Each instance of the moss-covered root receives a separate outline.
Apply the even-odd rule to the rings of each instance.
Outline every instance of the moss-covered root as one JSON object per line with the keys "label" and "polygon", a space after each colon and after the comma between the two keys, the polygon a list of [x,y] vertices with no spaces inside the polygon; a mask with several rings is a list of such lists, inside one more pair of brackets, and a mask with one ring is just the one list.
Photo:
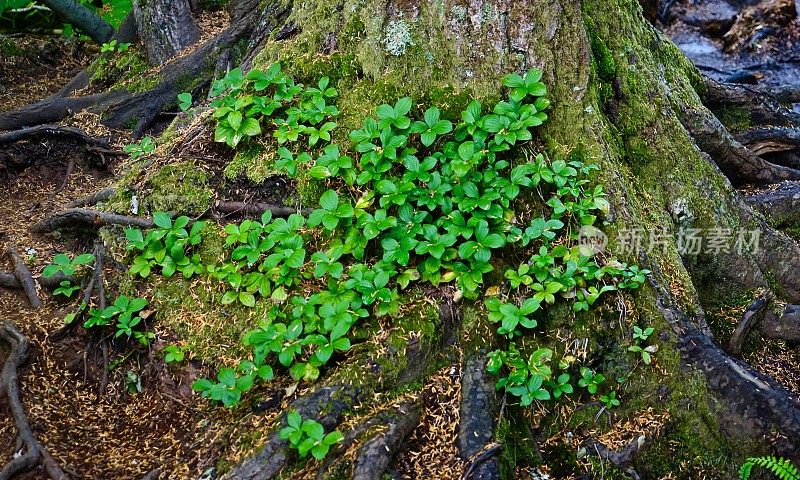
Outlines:
{"label": "moss-covered root", "polygon": [[[442,335],[418,336],[418,331],[431,331],[442,332],[441,325],[447,326],[450,316],[445,314],[445,309],[440,309],[443,318],[424,316],[422,320],[431,324],[412,331],[399,331],[389,337],[387,349],[383,344],[349,362],[330,377],[327,385],[295,401],[289,406],[288,411],[296,410],[304,418],[316,419],[329,431],[335,429],[345,415],[357,405],[371,401],[376,393],[396,391],[423,379],[431,370],[443,345]],[[246,459],[221,478],[228,480],[267,480],[275,477],[288,465],[292,455],[288,443],[279,437],[279,430],[287,424],[286,413],[280,418],[265,444],[256,454]],[[419,311],[408,315],[408,323],[419,322]],[[398,323],[402,324],[406,318],[401,318]],[[412,335],[416,342],[408,341]]]}
{"label": "moss-covered root", "polygon": [[775,446],[779,453],[797,461],[800,454],[800,401],[790,392],[776,383],[773,379],[755,371],[745,363],[731,357],[696,327],[697,321],[690,318],[670,301],[668,293],[657,286],[659,292],[658,308],[676,331],[681,332],[678,336],[678,347],[683,357],[689,359],[691,365],[703,373],[716,394],[724,400],[722,410],[718,412],[722,419],[721,423],[729,428],[735,425],[737,434],[752,438],[765,437],[776,433],[780,439]]}

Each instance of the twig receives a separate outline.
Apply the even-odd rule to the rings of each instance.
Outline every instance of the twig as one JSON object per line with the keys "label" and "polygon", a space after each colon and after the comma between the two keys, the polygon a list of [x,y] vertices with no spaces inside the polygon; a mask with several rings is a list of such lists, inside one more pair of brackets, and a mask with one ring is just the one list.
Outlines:
{"label": "twig", "polygon": [[133,226],[141,228],[149,228],[154,225],[151,219],[126,216],[112,213],[80,208],[71,208],[42,219],[31,227],[31,232],[36,233],[46,233],[65,228],[80,225],[100,226],[105,225],[118,225]]}
{"label": "twig", "polygon": [[107,188],[73,201],[66,205],[69,208],[75,208],[89,206],[94,206],[98,203],[107,200],[116,193],[116,189],[112,188]]}

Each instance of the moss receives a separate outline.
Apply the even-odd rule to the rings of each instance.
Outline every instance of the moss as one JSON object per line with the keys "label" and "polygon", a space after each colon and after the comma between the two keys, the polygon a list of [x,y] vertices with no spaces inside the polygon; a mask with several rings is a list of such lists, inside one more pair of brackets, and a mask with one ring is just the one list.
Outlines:
{"label": "moss", "polygon": [[[131,91],[143,91],[147,85],[156,85],[143,74],[151,68],[144,55],[140,53],[138,48],[133,47],[122,53],[106,52],[100,55],[87,69],[91,83],[111,86],[115,88],[127,88]],[[140,89],[134,89],[138,85]]]}
{"label": "moss", "polygon": [[251,142],[238,148],[232,161],[225,167],[224,174],[227,179],[232,180],[244,176],[252,182],[256,184],[261,184],[268,178],[278,173],[274,168],[274,159],[276,146],[270,145],[268,146],[262,143]]}
{"label": "moss", "polygon": [[504,479],[513,479],[518,478],[516,474],[517,468],[527,466],[535,466],[541,463],[526,419],[518,415],[515,409],[509,409],[509,414],[498,422],[495,435],[498,442],[503,443],[504,447],[500,451],[498,459],[500,467],[500,476]]}
{"label": "moss", "polygon": [[140,205],[147,211],[172,211],[190,215],[198,215],[206,211],[210,206],[213,194],[209,186],[206,173],[193,162],[182,162],[163,166],[157,173],[148,179],[146,196],[140,199]]}
{"label": "moss", "polygon": [[737,133],[749,129],[752,123],[749,112],[745,109],[734,105],[730,105],[714,109],[713,112],[725,127],[732,133]]}
{"label": "moss", "polygon": [[4,39],[0,40],[0,50],[4,56],[11,57],[21,57],[25,55],[25,50],[19,47],[14,40],[9,38]]}

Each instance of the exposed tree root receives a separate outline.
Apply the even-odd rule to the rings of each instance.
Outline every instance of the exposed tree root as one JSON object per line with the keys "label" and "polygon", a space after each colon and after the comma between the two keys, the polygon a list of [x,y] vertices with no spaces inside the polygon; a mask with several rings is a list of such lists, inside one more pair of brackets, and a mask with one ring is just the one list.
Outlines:
{"label": "exposed tree root", "polygon": [[55,480],[64,480],[68,478],[55,461],[42,447],[34,436],[21,402],[18,384],[18,369],[27,361],[29,340],[10,322],[2,322],[0,326],[0,337],[11,345],[11,351],[5,363],[0,380],[0,393],[6,396],[13,418],[18,430],[18,436],[21,446],[20,454],[7,463],[0,471],[0,480],[9,480],[18,474],[29,470],[41,463],[45,468],[51,478]]}
{"label": "exposed tree root", "polygon": [[406,436],[415,429],[420,420],[421,408],[417,402],[405,402],[384,416],[386,429],[377,432],[363,442],[354,464],[352,476],[353,480],[370,480],[380,478],[386,471],[391,461],[401,446]]}
{"label": "exposed tree root", "polygon": [[42,307],[42,302],[38,295],[31,273],[25,264],[24,261],[17,251],[14,246],[9,246],[7,252],[11,258],[14,266],[14,275],[22,288],[25,292],[29,300],[31,305],[34,309],[38,309]]}
{"label": "exposed tree root", "polygon": [[[711,110],[717,112],[725,108],[735,108],[743,110],[748,114],[752,126],[764,125],[788,127],[800,125],[800,114],[793,111],[783,106],[778,98],[767,88],[749,85],[719,82],[706,77],[705,84],[707,89],[705,103]],[[783,88],[773,92],[784,100],[793,98],[798,92],[794,89]]]}
{"label": "exposed tree root", "polygon": [[131,96],[127,91],[115,91],[106,93],[77,97],[56,97],[43,100],[12,111],[0,113],[0,130],[14,130],[26,127],[57,122],[77,112],[89,109],[98,112],[111,105]]}
{"label": "exposed tree root", "polygon": [[753,302],[744,313],[734,332],[728,342],[728,352],[736,356],[740,356],[743,344],[752,328],[758,321],[764,317],[764,313],[769,301],[764,297],[760,297]]}
{"label": "exposed tree root", "polygon": [[[486,480],[499,478],[499,468],[497,465],[496,455],[501,451],[503,445],[498,443],[489,444],[489,445],[469,460],[468,466],[460,478],[460,480],[468,480],[472,479],[479,480]],[[483,466],[488,465],[495,465],[488,469]]]}
{"label": "exposed tree root", "polygon": [[760,156],[766,154],[796,150],[800,149],[800,129],[784,127],[785,128],[759,128],[747,130],[736,135],[736,139],[745,146],[753,153]]}
{"label": "exposed tree root", "polygon": [[744,197],[745,202],[756,210],[761,212],[769,219],[771,223],[777,227],[800,225],[800,182],[783,182],[773,189]]}
{"label": "exposed tree root", "polygon": [[768,312],[762,324],[762,332],[765,337],[772,339],[777,339],[795,342],[800,341],[800,305],[785,305],[783,313],[779,316],[771,312]]}
{"label": "exposed tree root", "polygon": [[[341,421],[344,414],[358,404],[372,399],[374,394],[390,388],[397,388],[423,377],[436,356],[430,353],[433,346],[423,339],[414,343],[410,342],[404,353],[393,349],[381,354],[383,358],[363,357],[340,369],[355,368],[365,373],[351,380],[340,381],[334,377],[328,385],[320,387],[312,393],[296,400],[289,405],[288,411],[297,410],[303,418],[313,418],[320,422],[328,432],[333,430]],[[290,449],[287,441],[280,439],[279,430],[286,425],[286,414],[283,414],[262,448],[254,455],[246,459],[221,478],[227,480],[268,480],[277,476],[288,463],[293,453]],[[452,331],[454,319],[459,318],[450,309],[451,302],[447,301],[440,309],[440,319],[443,331],[442,339],[447,339]],[[385,365],[396,367],[385,371]]]}
{"label": "exposed tree root", "polygon": [[[35,279],[37,283],[43,287],[51,289],[59,287],[62,281],[68,281],[72,283],[77,283],[78,279],[73,276],[68,276],[58,273],[51,277],[39,277]],[[17,290],[22,289],[22,285],[17,279],[13,272],[8,272],[0,271],[0,288],[14,289]]]}
{"label": "exposed tree root", "polygon": [[[465,460],[473,459],[484,451],[494,438],[495,420],[498,410],[497,397],[493,382],[486,371],[487,358],[484,352],[477,352],[466,356],[463,367],[461,380],[462,386],[461,390],[460,419],[457,443],[460,457]],[[478,463],[473,460],[471,467],[474,471],[473,477],[487,480],[500,478],[499,464],[493,456]]]}
{"label": "exposed tree root", "polygon": [[715,116],[705,109],[685,109],[681,121],[683,125],[696,142],[699,148],[710,156],[729,180],[735,185],[752,184],[766,184],[778,182],[784,180],[800,180],[800,170],[794,169],[773,164],[755,155],[734,138]]}
{"label": "exposed tree root", "polygon": [[81,208],[72,208],[57,213],[39,221],[30,228],[31,232],[39,234],[48,233],[56,230],[81,226],[91,226],[98,227],[106,225],[117,225],[132,226],[142,228],[149,228],[154,225],[152,220],[148,218],[140,218],[127,216]]}
{"label": "exposed tree root", "polygon": [[[777,431],[782,435],[776,447],[777,453],[797,461],[800,450],[800,402],[795,395],[770,378],[754,370],[745,363],[728,355],[696,326],[694,322],[670,300],[670,294],[655,281],[655,276],[651,276],[650,281],[657,294],[657,306],[677,336],[677,346],[684,361],[704,374],[710,390],[723,400],[722,404],[726,407],[719,413],[723,424],[749,436],[760,436]],[[658,267],[651,265],[655,272]]]}

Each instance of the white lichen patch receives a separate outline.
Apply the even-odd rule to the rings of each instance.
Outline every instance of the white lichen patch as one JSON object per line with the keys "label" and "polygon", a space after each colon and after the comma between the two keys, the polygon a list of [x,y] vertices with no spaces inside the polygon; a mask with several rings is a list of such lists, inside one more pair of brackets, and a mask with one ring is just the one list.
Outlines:
{"label": "white lichen patch", "polygon": [[413,44],[411,32],[409,25],[402,19],[393,20],[387,25],[384,38],[384,44],[387,52],[391,55],[396,56],[400,56],[404,54],[407,48]]}

